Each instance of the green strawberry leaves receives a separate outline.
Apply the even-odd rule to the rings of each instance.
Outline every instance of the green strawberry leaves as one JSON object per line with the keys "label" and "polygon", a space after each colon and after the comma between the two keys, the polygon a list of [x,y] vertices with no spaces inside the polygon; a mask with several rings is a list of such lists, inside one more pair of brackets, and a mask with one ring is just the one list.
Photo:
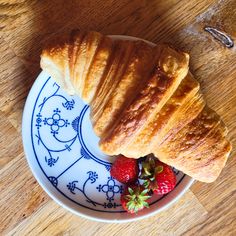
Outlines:
{"label": "green strawberry leaves", "polygon": [[148,189],[149,185],[150,184],[148,180],[144,180],[143,184],[144,188]]}
{"label": "green strawberry leaves", "polygon": [[140,186],[138,186],[133,189],[130,187],[128,187],[128,193],[130,194],[125,195],[125,199],[127,200],[127,204],[126,204],[129,211],[137,213],[137,212],[145,207],[148,208],[149,206],[148,202],[146,201],[152,196],[147,195],[147,194],[149,190],[147,189],[141,190]]}
{"label": "green strawberry leaves", "polygon": [[144,162],[142,162],[142,169],[141,173],[140,178],[141,179],[153,181],[155,180],[155,175],[160,173],[163,172],[163,166],[160,165],[156,166],[156,158],[152,157],[153,156],[148,156]]}
{"label": "green strawberry leaves", "polygon": [[140,179],[142,179],[144,180],[143,184],[144,188],[148,189],[149,190],[156,190],[158,187],[156,180],[156,174],[159,174],[163,172],[164,168],[162,165],[158,165],[157,167],[157,162],[155,157],[151,156],[148,156],[144,162],[142,162],[142,169]]}
{"label": "green strawberry leaves", "polygon": [[160,166],[155,167],[154,172],[155,174],[159,174],[159,173],[163,172],[163,168],[164,170],[163,166],[158,165]]}

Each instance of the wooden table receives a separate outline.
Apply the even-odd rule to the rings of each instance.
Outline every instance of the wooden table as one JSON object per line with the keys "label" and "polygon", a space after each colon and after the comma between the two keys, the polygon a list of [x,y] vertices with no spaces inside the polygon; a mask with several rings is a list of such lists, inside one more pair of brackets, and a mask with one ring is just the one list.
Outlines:
{"label": "wooden table", "polygon": [[211,184],[195,183],[182,199],[164,212],[148,219],[132,223],[116,224],[96,223],[73,215],[62,208],[52,201],[40,187],[30,171],[23,152],[21,136],[21,117],[25,100],[31,86],[40,70],[39,63],[39,57],[42,45],[46,41],[55,33],[63,34],[74,28],[98,30],[106,34],[124,34],[140,37],[155,42],[163,41],[168,42],[190,53],[191,57],[190,69],[200,82],[208,104],[220,114],[229,129],[229,136],[235,148],[236,145],[236,46],[228,49],[214,39],[211,35],[203,30],[204,26],[212,26],[224,31],[236,41],[236,0],[219,1],[209,0],[158,0],[118,0],[83,0],[77,1],[47,0],[41,1],[31,0],[0,0],[0,129],[1,146],[0,160],[0,235],[169,235],[236,235],[236,161],[234,148],[229,160],[219,179]]}

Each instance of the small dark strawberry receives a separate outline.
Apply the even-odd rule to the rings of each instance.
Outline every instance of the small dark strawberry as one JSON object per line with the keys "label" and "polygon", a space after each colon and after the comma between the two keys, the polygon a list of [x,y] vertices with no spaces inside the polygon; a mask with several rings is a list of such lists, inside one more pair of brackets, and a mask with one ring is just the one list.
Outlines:
{"label": "small dark strawberry", "polygon": [[145,207],[148,208],[149,206],[149,205],[147,201],[151,196],[150,196],[147,194],[149,190],[144,188],[143,186],[133,184],[133,185],[126,186],[124,193],[121,194],[121,199],[120,199],[122,207],[129,213],[134,214],[132,213],[136,213],[141,210]]}
{"label": "small dark strawberry", "polygon": [[110,171],[111,176],[120,182],[125,184],[130,183],[136,182],[138,178],[139,172],[139,170],[138,161],[135,159],[124,157],[126,156],[119,155],[113,164]]}
{"label": "small dark strawberry", "polygon": [[145,162],[142,163],[142,173],[140,178],[144,179],[144,185],[147,189],[151,190],[156,194],[162,195],[167,193],[173,190],[176,184],[176,177],[171,167],[161,162],[157,159],[155,157],[149,156],[148,156]]}

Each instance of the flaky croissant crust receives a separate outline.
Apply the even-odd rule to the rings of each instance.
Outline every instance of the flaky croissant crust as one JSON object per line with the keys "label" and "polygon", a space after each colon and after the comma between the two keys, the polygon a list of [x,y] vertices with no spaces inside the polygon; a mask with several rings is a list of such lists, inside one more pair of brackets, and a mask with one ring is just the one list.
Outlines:
{"label": "flaky croissant crust", "polygon": [[108,155],[115,155],[122,154],[129,157],[138,158],[152,153],[162,161],[180,170],[198,180],[205,182],[212,182],[218,177],[228,158],[231,148],[230,142],[226,139],[227,129],[218,115],[206,105],[199,88],[199,84],[193,77],[189,71],[189,55],[174,49],[164,44],[152,45],[141,40],[128,40],[112,38],[97,32],[83,32],[76,30],[70,34],[56,39],[46,46],[41,55],[41,68],[47,72],[70,94],[78,94],[85,102],[90,104],[91,110],[91,119],[95,133],[100,137],[100,149]]}

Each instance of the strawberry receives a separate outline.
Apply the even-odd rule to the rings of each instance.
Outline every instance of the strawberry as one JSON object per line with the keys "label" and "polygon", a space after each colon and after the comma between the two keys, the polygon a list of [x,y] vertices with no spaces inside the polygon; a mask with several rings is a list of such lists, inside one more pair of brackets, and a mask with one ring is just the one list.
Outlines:
{"label": "strawberry", "polygon": [[139,170],[138,161],[135,159],[124,157],[126,156],[119,155],[113,164],[110,171],[111,176],[120,182],[125,184],[130,183],[137,181],[139,173]]}
{"label": "strawberry", "polygon": [[165,194],[173,190],[176,184],[176,177],[171,167],[166,164],[163,163],[157,159],[151,156],[148,156],[145,162],[142,163],[142,173],[140,178],[144,179],[144,186],[155,193],[160,195]]}
{"label": "strawberry", "polygon": [[129,213],[134,214],[132,213],[136,213],[141,210],[145,207],[148,208],[149,206],[148,202],[146,201],[152,196],[150,196],[147,194],[149,190],[144,188],[143,186],[133,184],[133,185],[126,186],[124,193],[121,194],[121,199],[120,199],[122,207]]}

